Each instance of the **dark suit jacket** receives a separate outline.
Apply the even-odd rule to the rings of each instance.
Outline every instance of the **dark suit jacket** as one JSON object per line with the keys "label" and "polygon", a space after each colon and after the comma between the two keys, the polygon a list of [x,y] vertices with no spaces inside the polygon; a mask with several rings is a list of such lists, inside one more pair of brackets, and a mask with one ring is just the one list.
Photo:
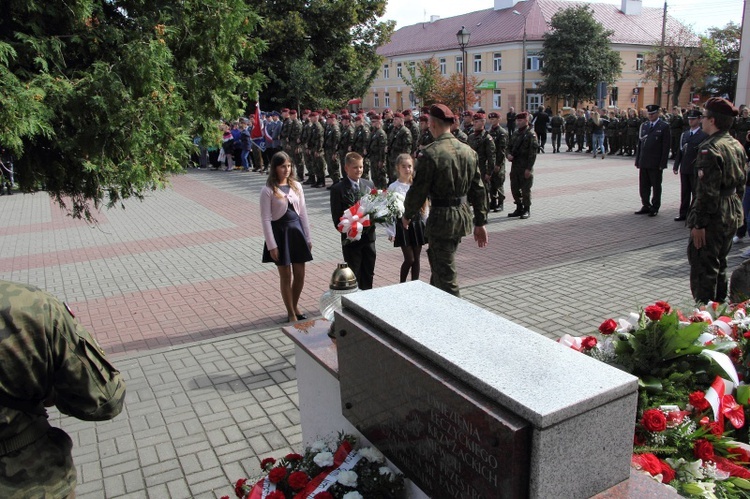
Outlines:
{"label": "dark suit jacket", "polygon": [[679,170],[681,174],[694,174],[694,164],[697,157],[698,146],[709,136],[699,128],[695,132],[692,136],[690,130],[683,133],[680,140],[680,147],[675,158],[674,171]]}
{"label": "dark suit jacket", "polygon": [[[330,193],[330,204],[333,223],[337,227],[343,212],[355,204],[358,197],[352,186],[350,179],[345,176],[343,179],[332,186]],[[374,184],[369,180],[363,178],[359,180],[360,188],[360,193],[359,197],[370,192],[374,188]],[[375,228],[373,224],[363,232],[361,240],[375,241]],[[342,241],[347,237],[343,234],[341,234]]]}
{"label": "dark suit jacket", "polygon": [[669,158],[671,138],[669,124],[659,118],[652,129],[648,121],[642,124],[640,129],[639,140],[637,144],[635,166],[639,168],[650,169],[665,169]]}

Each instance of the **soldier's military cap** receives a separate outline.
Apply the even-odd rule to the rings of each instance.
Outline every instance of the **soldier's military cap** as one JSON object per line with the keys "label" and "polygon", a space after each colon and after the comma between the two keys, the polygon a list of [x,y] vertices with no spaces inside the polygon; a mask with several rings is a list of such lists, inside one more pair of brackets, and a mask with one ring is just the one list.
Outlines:
{"label": "soldier's military cap", "polygon": [[404,115],[402,113],[398,112],[394,114],[394,118],[404,118]]}
{"label": "soldier's military cap", "polygon": [[697,110],[691,110],[687,111],[686,116],[689,119],[695,119],[703,117],[701,111]]}
{"label": "soldier's military cap", "polygon": [[310,117],[318,117],[319,115],[319,113],[317,112],[312,112],[311,114],[310,112]]}
{"label": "soldier's military cap", "polygon": [[312,112],[310,111],[312,110],[306,109],[302,112],[303,116],[304,114],[308,114],[308,115]]}
{"label": "soldier's military cap", "polygon": [[463,114],[464,118],[465,117],[469,116],[467,117],[473,116],[473,113],[470,111],[465,111]]}
{"label": "soldier's military cap", "polygon": [[354,121],[362,121],[363,119],[363,114],[357,114],[354,119],[356,120]]}
{"label": "soldier's military cap", "polygon": [[410,109],[407,109],[403,111],[402,114],[404,117],[409,116],[413,115],[412,114]]}
{"label": "soldier's military cap", "polygon": [[342,119],[340,120],[345,120],[349,121],[351,118],[351,116],[347,113],[343,113],[340,118]]}
{"label": "soldier's military cap", "polygon": [[648,114],[650,114],[657,113],[659,110],[659,106],[654,104],[650,105],[647,105],[646,108]]}
{"label": "soldier's military cap", "polygon": [[392,112],[390,108],[387,108],[382,112],[386,113],[390,113]]}
{"label": "soldier's military cap", "polygon": [[526,112],[516,113],[516,119],[522,119],[527,120],[528,118],[528,113]]}
{"label": "soldier's military cap", "polygon": [[428,122],[428,116],[424,114],[421,114],[419,117],[419,121],[422,122]]}
{"label": "soldier's military cap", "polygon": [[474,114],[473,119],[474,121],[481,120],[485,119],[485,114],[482,112],[478,112]]}
{"label": "soldier's military cap", "polygon": [[298,114],[296,110],[294,109],[293,109],[289,111],[290,115],[292,115],[296,116]]}
{"label": "soldier's military cap", "polygon": [[288,113],[290,112],[289,108],[283,108],[281,111],[281,113]]}
{"label": "soldier's military cap", "polygon": [[371,120],[376,120],[380,121],[382,119],[380,115],[376,113],[375,113],[371,116]]}
{"label": "soldier's military cap", "polygon": [[496,112],[491,112],[488,114],[488,118],[492,119],[500,117],[498,113]]}
{"label": "soldier's military cap", "polygon": [[723,98],[713,97],[708,99],[704,105],[705,109],[713,113],[718,114],[729,116],[738,116],[739,112],[737,108],[733,104],[727,100]]}
{"label": "soldier's military cap", "polygon": [[449,108],[443,104],[435,104],[430,107],[429,114],[434,117],[449,123],[457,118]]}

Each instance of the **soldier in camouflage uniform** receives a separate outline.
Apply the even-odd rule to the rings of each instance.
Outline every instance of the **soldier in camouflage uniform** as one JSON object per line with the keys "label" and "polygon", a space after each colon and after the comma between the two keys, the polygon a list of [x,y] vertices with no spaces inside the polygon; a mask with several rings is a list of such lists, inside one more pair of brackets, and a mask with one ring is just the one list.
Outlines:
{"label": "soldier in camouflage uniform", "polygon": [[351,116],[347,113],[343,113],[341,116],[341,122],[340,126],[341,134],[338,149],[338,156],[339,164],[343,166],[345,157],[350,150],[354,135],[354,127],[351,123]]}
{"label": "soldier in camouflage uniform", "polygon": [[282,123],[280,128],[279,137],[281,148],[282,151],[288,154],[291,158],[293,154],[292,149],[292,145],[290,141],[290,137],[292,126],[292,120],[290,116],[290,110],[287,108],[283,108],[281,111]]}
{"label": "soldier in camouflage uniform", "polygon": [[0,417],[0,498],[57,498],[74,497],[76,472],[71,453],[73,443],[65,432],[49,425],[46,407],[56,406],[61,413],[86,421],[100,421],[112,419],[122,411],[125,394],[125,385],[119,373],[107,360],[103,351],[94,339],[74,318],[68,307],[49,294],[31,286],[0,281]]}
{"label": "soldier in camouflage uniform", "polygon": [[388,108],[384,110],[383,115],[382,129],[383,129],[387,136],[389,136],[393,128],[393,114],[392,109]]}
{"label": "soldier in camouflage uniform", "polygon": [[387,179],[387,163],[385,150],[387,143],[387,137],[382,127],[382,121],[380,116],[376,114],[372,116],[371,121],[372,129],[366,149],[365,153],[369,161],[372,174],[372,181],[378,189],[384,189],[388,186]]}
{"label": "soldier in camouflage uniform", "polygon": [[551,140],[553,148],[553,153],[559,153],[560,151],[561,140],[562,132],[564,125],[564,121],[560,110],[556,115],[552,117],[550,122],[552,131],[552,136]]}
{"label": "soldier in camouflage uniform", "polygon": [[370,179],[370,162],[366,157],[365,159],[366,153],[365,153],[369,140],[369,130],[364,121],[364,116],[360,114],[355,115],[354,132],[351,144],[350,152],[356,152],[363,157],[363,165],[364,169],[362,178]]}
{"label": "soldier in camouflage uniform", "polygon": [[569,110],[564,119],[565,131],[565,139],[567,148],[567,152],[572,152],[575,145],[575,138],[576,116],[572,108],[563,108]]}
{"label": "soldier in camouflage uniform", "polygon": [[301,181],[304,179],[305,166],[304,157],[304,147],[300,145],[303,127],[303,123],[297,118],[297,111],[293,109],[290,113],[291,124],[289,136],[289,144],[292,152],[291,156],[296,173],[297,179]]}
{"label": "soldier in camouflage uniform", "polygon": [[429,129],[428,121],[428,114],[420,114],[419,121],[420,129],[417,141],[417,148],[414,155],[415,159],[419,152],[421,150],[434,141],[434,139]]}
{"label": "soldier in camouflage uniform", "polygon": [[676,156],[680,147],[680,141],[684,126],[684,120],[679,107],[674,105],[671,117],[669,121],[671,142],[670,147],[670,159],[675,159]]}
{"label": "soldier in camouflage uniform", "polygon": [[460,129],[460,125],[459,121],[458,116],[454,116],[454,122],[450,128],[451,133],[460,141],[465,144],[468,144],[468,136]]}
{"label": "soldier in camouflage uniform", "polygon": [[463,113],[463,120],[460,126],[461,131],[468,137],[473,131],[473,112],[468,110]]}
{"label": "soldier in camouflage uniform", "polygon": [[407,229],[411,219],[419,213],[428,197],[431,201],[430,214],[426,223],[426,236],[429,242],[428,254],[431,270],[430,284],[455,296],[460,296],[455,263],[455,254],[461,239],[471,233],[472,219],[470,204],[473,208],[474,238],[480,248],[486,246],[488,239],[485,227],[487,220],[486,194],[476,162],[478,157],[471,148],[455,139],[448,131],[455,115],[443,104],[435,104],[429,110],[429,127],[436,140],[419,153],[412,185],[407,193],[404,205],[405,210],[402,222]]}
{"label": "soldier in camouflage uniform", "polygon": [[508,134],[505,129],[499,125],[500,115],[494,111],[488,114],[491,126],[488,133],[494,138],[496,154],[493,172],[490,178],[489,194],[490,196],[490,208],[494,212],[499,212],[503,210],[505,197],[504,190],[504,184],[506,176],[505,160],[505,156],[508,144]]}
{"label": "soldier in camouflage uniform", "polygon": [[577,147],[576,152],[582,152],[584,147],[585,135],[587,120],[582,109],[578,109],[575,127],[576,143]]}
{"label": "soldier in camouflage uniform", "polygon": [[411,154],[412,138],[410,130],[403,125],[403,115],[397,112],[394,116],[394,127],[391,133],[388,137],[388,143],[386,151],[389,159],[389,184],[399,178],[395,168],[396,162],[396,158],[402,153]]}
{"label": "soldier in camouflage uniform", "polygon": [[326,166],[323,147],[324,141],[324,130],[322,125],[319,121],[319,115],[316,111],[310,114],[312,130],[308,144],[308,148],[311,152],[312,164],[312,176],[315,178],[311,184],[314,187],[325,187],[325,176]]}
{"label": "soldier in camouflage uniform", "polygon": [[[338,156],[339,144],[341,136],[341,132],[334,113],[330,113],[327,118],[327,128],[325,132],[324,141],[323,145],[325,154],[325,160],[329,174],[334,184],[341,179],[341,167],[338,160]],[[331,190],[329,185],[328,190]]]}
{"label": "soldier in camouflage uniform", "polygon": [[512,194],[516,205],[516,210],[508,214],[508,217],[518,217],[522,219],[530,218],[531,194],[531,189],[533,185],[533,171],[538,149],[538,143],[535,135],[528,122],[528,112],[517,113],[516,124],[517,129],[510,142],[507,158],[511,163],[510,181]]}
{"label": "soldier in camouflage uniform", "polygon": [[687,253],[691,269],[690,273],[691,291],[696,302],[705,303],[709,301],[723,302],[727,296],[726,259],[732,245],[732,237],[743,221],[742,200],[745,187],[745,175],[744,168],[747,160],[744,149],[729,133],[734,118],[738,113],[736,108],[723,98],[710,98],[705,105],[705,113],[702,122],[703,131],[710,136],[701,143],[695,165],[698,177],[695,195],[686,223],[691,230]]}
{"label": "soldier in camouflage uniform", "polygon": [[418,140],[420,133],[420,128],[418,124],[413,120],[413,116],[411,110],[407,109],[402,113],[404,116],[404,127],[408,128],[410,132],[412,140],[412,145],[410,153],[414,158],[418,145]]}
{"label": "soldier in camouflage uniform", "polygon": [[490,192],[490,181],[495,169],[496,151],[494,140],[490,134],[486,131],[485,126],[486,122],[484,113],[478,112],[473,116],[474,127],[471,134],[468,139],[468,144],[477,154],[477,167],[482,177],[487,194],[488,204],[491,208],[493,207],[490,203],[491,196]]}
{"label": "soldier in camouflage uniform", "polygon": [[315,183],[315,180],[313,172],[313,159],[309,144],[312,133],[312,122],[310,119],[311,110],[304,110],[302,116],[303,128],[300,137],[300,145],[303,152],[304,162],[306,166],[308,178],[302,185],[311,185]]}

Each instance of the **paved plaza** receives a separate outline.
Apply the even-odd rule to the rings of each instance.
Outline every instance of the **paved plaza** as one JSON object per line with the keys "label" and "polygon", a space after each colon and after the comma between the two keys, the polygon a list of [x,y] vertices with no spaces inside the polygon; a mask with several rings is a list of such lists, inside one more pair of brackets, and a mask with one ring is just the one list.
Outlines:
{"label": "paved plaza", "polygon": [[[172,179],[172,187],[97,213],[96,225],[69,218],[45,194],[0,196],[0,278],[39,286],[66,300],[123,373],[128,387],[125,411],[113,421],[94,424],[52,414],[52,422],[72,434],[78,476],[77,497],[217,498],[232,493],[232,481],[257,475],[259,459],[301,449],[294,347],[281,331],[286,315],[278,290],[278,275],[273,265],[260,263],[263,240],[257,201],[266,176],[255,173],[193,170]],[[547,154],[538,156],[530,220],[507,219],[506,213],[513,203],[506,199],[506,212],[489,215],[489,246],[480,250],[469,237],[461,244],[457,260],[463,298],[549,337],[593,332],[604,318],[617,318],[661,298],[684,307],[691,305],[686,254],[688,230],[676,221],[680,180],[666,169],[662,207],[657,218],[632,215],[640,206],[633,158],[611,156],[603,160],[579,153]],[[309,264],[300,308],[311,317],[341,255],[340,240],[331,220],[327,190],[304,188],[311,222],[314,261]],[[397,284],[401,255],[378,229],[375,287]],[[741,247],[731,250],[730,269],[741,263]],[[429,280],[429,264],[423,251],[421,280]]]}

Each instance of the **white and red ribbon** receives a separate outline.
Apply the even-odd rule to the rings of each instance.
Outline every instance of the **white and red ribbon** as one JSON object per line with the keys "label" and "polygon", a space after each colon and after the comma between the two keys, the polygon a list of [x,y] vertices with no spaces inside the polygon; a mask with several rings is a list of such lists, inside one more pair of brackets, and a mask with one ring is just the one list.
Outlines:
{"label": "white and red ribbon", "polygon": [[352,241],[357,241],[361,238],[363,230],[371,225],[370,219],[359,202],[344,211],[337,228],[341,233],[345,234],[348,239]]}
{"label": "white and red ribbon", "polygon": [[357,451],[351,451],[342,464],[329,472],[325,473],[323,478],[315,489],[303,496],[313,498],[318,494],[326,491],[337,482],[338,477],[341,472],[349,471],[355,467],[362,457]]}

